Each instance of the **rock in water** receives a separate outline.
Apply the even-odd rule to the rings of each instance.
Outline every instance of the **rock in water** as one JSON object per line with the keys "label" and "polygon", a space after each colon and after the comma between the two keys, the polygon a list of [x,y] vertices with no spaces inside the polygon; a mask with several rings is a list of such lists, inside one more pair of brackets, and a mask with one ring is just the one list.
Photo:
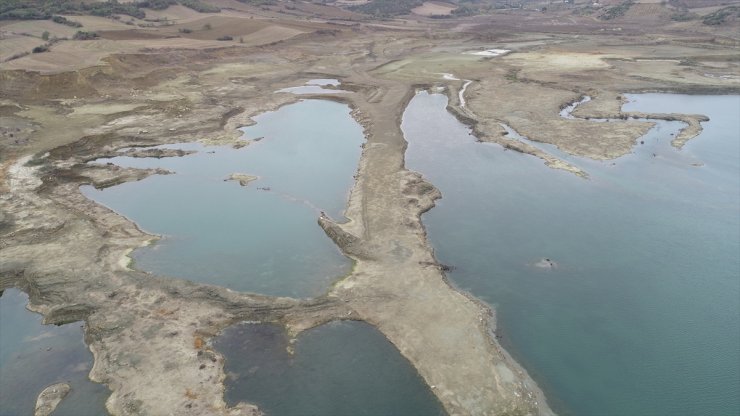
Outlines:
{"label": "rock in water", "polygon": [[52,414],[59,404],[69,392],[71,388],[67,383],[58,383],[47,387],[39,394],[35,407],[34,416],[47,416]]}
{"label": "rock in water", "polygon": [[250,175],[242,173],[232,173],[227,180],[238,181],[241,186],[246,186],[251,182],[256,180],[259,178],[256,176]]}
{"label": "rock in water", "polygon": [[557,263],[552,260],[548,258],[541,258],[541,259],[533,265],[536,267],[546,269],[554,269],[558,267]]}

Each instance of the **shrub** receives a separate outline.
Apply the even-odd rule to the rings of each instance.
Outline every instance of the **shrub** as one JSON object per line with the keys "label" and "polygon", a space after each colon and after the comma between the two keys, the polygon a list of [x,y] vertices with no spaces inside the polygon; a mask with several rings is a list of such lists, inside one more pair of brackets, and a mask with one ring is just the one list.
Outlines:
{"label": "shrub", "polygon": [[471,16],[477,14],[477,10],[474,8],[470,6],[466,5],[461,5],[461,6],[457,8],[452,11],[452,14],[456,16]]}
{"label": "shrub", "polygon": [[[141,19],[145,18],[144,8],[159,10],[165,9],[169,6],[179,4],[202,13],[220,13],[220,8],[200,0],[140,0],[128,3],[122,3],[117,0],[94,1],[76,0],[0,0],[0,20],[42,20],[52,18],[55,22],[81,28],[80,23],[72,22],[68,23],[64,17],[58,14],[73,14],[102,16],[106,17],[120,15],[126,15]],[[274,4],[276,0],[238,0],[244,3],[256,5]]]}
{"label": "shrub", "polygon": [[599,19],[604,20],[611,20],[620,17],[624,16],[629,9],[635,2],[632,0],[628,0],[618,5],[607,8],[603,14],[599,16]]}
{"label": "shrub", "polygon": [[224,35],[226,36],[222,36],[218,38],[217,39],[217,40],[222,41],[229,41],[233,40],[233,38],[232,36]]}
{"label": "shrub", "polygon": [[167,8],[171,5],[177,4],[177,1],[173,0],[146,0],[142,1],[138,1],[136,4],[138,7],[147,8],[154,10],[163,10]]}
{"label": "shrub", "polygon": [[702,23],[706,25],[719,25],[725,22],[727,18],[733,15],[740,17],[740,7],[736,6],[730,6],[718,10],[703,17]]}
{"label": "shrub", "polygon": [[13,55],[6,59],[6,62],[9,61],[21,58],[30,54],[26,50],[25,52],[21,52]]}
{"label": "shrub", "polygon": [[423,0],[373,0],[365,4],[350,7],[351,10],[355,11],[380,17],[388,17],[410,13],[412,9],[423,4]]}
{"label": "shrub", "polygon": [[96,32],[77,31],[73,37],[74,40],[90,40],[98,38],[99,36]]}
{"label": "shrub", "polygon": [[41,53],[46,52],[50,49],[48,49],[48,45],[41,45],[34,48],[33,47],[32,53]]}
{"label": "shrub", "polygon": [[680,22],[693,20],[697,16],[693,14],[686,11],[681,11],[671,16],[671,20]]}
{"label": "shrub", "polygon": [[52,17],[52,21],[56,23],[63,24],[72,27],[82,27],[82,24],[78,22],[69,20],[62,16],[56,15]]}
{"label": "shrub", "polygon": [[220,8],[209,4],[203,3],[198,0],[179,0],[179,3],[186,7],[202,13],[216,13],[220,12]]}

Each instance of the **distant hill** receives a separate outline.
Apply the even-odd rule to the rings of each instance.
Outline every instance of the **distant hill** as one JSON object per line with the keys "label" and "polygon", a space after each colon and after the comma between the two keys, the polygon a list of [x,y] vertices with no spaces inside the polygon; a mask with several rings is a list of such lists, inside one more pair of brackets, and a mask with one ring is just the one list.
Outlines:
{"label": "distant hill", "polygon": [[99,2],[88,2],[77,0],[1,0],[0,5],[0,20],[40,20],[49,19],[56,15],[69,14],[89,15],[98,16],[127,15],[137,18],[145,18],[144,8],[161,10],[173,5],[180,4],[199,12],[208,13],[219,12],[220,8],[198,0],[146,0],[127,3],[120,3],[115,0],[110,0]]}

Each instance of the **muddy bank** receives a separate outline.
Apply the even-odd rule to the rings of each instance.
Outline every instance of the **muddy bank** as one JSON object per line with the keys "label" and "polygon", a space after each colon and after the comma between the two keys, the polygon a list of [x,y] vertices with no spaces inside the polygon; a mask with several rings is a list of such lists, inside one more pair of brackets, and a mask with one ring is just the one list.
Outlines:
{"label": "muddy bank", "polygon": [[478,120],[475,115],[465,105],[464,96],[465,90],[473,81],[466,81],[456,95],[450,87],[444,89],[449,100],[447,110],[461,122],[471,128],[471,134],[475,136],[476,140],[482,142],[495,143],[507,149],[534,156],[543,160],[546,165],[554,169],[564,170],[575,174],[586,179],[589,175],[579,168],[545,151],[513,137],[506,125],[500,124],[498,130],[493,124],[487,129],[480,128]]}
{"label": "muddy bank", "polygon": [[575,116],[584,119],[619,119],[623,120],[630,119],[658,120],[673,121],[680,121],[686,124],[674,138],[671,143],[676,149],[681,149],[687,142],[701,134],[702,130],[701,123],[710,120],[706,115],[696,114],[681,114],[671,113],[667,114],[657,113],[650,113],[631,111],[622,111],[621,108],[625,104],[626,99],[623,94],[619,94],[606,92],[600,92],[595,97],[581,104],[573,103],[575,106],[571,113]]}
{"label": "muddy bank", "polygon": [[[404,141],[399,126],[399,115],[413,94],[413,89],[390,84],[380,104],[369,103],[362,94],[354,94],[355,113],[365,126],[367,139],[347,213],[350,223],[336,224],[323,217],[320,223],[356,263],[355,270],[326,296],[307,301],[237,293],[223,288],[164,278],[127,269],[121,260],[131,250],[152,238],[127,220],[81,196],[77,188],[81,182],[107,186],[163,172],[92,166],[83,163],[110,151],[98,151],[86,140],[34,159],[22,158],[8,167],[9,196],[2,199],[2,210],[14,216],[14,231],[5,235],[0,260],[3,287],[17,286],[31,294],[31,308],[45,315],[48,323],[84,318],[86,339],[96,359],[90,377],[113,390],[106,407],[114,414],[162,414],[176,409],[183,414],[257,414],[259,409],[244,403],[228,409],[223,401],[223,360],[208,341],[224,327],[244,320],[284,324],[294,336],[306,329],[336,319],[359,319],[375,325],[417,369],[450,413],[485,414],[496,411],[550,412],[535,385],[496,343],[489,332],[494,320],[490,309],[448,285],[427,244],[419,215],[432,207],[439,192],[418,175],[403,168]],[[453,368],[443,363],[456,362]]]}

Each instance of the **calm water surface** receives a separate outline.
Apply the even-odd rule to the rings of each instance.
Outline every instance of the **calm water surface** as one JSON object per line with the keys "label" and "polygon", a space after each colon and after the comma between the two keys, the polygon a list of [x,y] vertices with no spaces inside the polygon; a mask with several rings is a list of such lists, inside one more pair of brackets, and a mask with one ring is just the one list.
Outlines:
{"label": "calm water surface", "polygon": [[[562,414],[593,415],[740,415],[740,192],[740,96],[631,95],[625,111],[702,113],[710,116],[703,133],[678,152],[669,145],[681,123],[659,122],[632,154],[607,163],[569,156],[567,160],[590,173],[590,180],[545,167],[539,159],[502,149],[499,145],[477,143],[466,128],[445,111],[446,96],[421,93],[410,104],[403,117],[403,129],[409,142],[407,166],[422,173],[441,190],[444,197],[423,219],[440,261],[456,267],[449,277],[462,288],[496,306],[503,343],[547,392],[551,405]],[[550,258],[559,265],[555,270],[533,267],[540,258]]]}
{"label": "calm water surface", "polygon": [[413,368],[387,340],[372,326],[359,322],[333,322],[305,332],[296,340],[294,356],[287,352],[288,340],[285,333],[280,327],[271,325],[242,324],[231,327],[215,340],[214,346],[226,356],[225,370],[227,375],[225,398],[230,406],[243,401],[255,403],[270,416],[302,416],[311,415],[332,416],[361,415],[372,416],[432,416],[445,414],[440,404]]}
{"label": "calm water surface", "polygon": [[[137,250],[133,256],[137,268],[157,273],[225,286],[232,289],[279,296],[308,297],[323,294],[333,281],[350,270],[351,265],[317,224],[321,209],[334,218],[341,219],[364,140],[362,129],[352,118],[346,105],[325,101],[307,100],[255,117],[257,124],[243,129],[246,138],[263,138],[242,149],[227,147],[204,147],[198,144],[168,146],[199,151],[191,156],[159,159],[120,157],[98,161],[133,167],[160,167],[178,173],[174,175],[157,175],[138,182],[127,183],[99,191],[89,186],[81,188],[84,194],[133,220],[147,231],[166,236],[153,246]],[[246,187],[223,179],[236,171],[261,177]]]}
{"label": "calm water surface", "polygon": [[83,340],[82,324],[78,322],[61,326],[43,325],[41,315],[28,311],[25,307],[28,299],[26,295],[15,289],[8,289],[0,296],[0,415],[16,416],[33,415],[37,397],[44,388],[55,383],[66,382],[71,386],[71,390],[53,414],[57,416],[93,416],[108,415],[104,405],[109,393],[105,386],[93,382],[88,379],[88,374],[92,366],[93,357]]}

